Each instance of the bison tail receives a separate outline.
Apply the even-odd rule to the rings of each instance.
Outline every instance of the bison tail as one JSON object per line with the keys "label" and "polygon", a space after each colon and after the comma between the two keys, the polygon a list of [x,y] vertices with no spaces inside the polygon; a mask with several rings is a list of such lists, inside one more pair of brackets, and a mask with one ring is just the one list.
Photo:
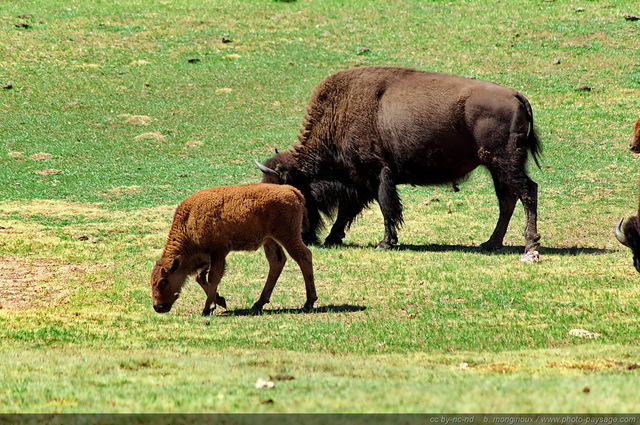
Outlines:
{"label": "bison tail", "polygon": [[530,152],[535,163],[538,168],[541,168],[539,159],[542,153],[542,144],[537,134],[535,129],[532,109],[530,104],[528,100],[521,94],[517,92],[516,97],[521,103],[525,108],[527,114],[527,118],[529,122],[529,132],[527,138],[529,152]]}

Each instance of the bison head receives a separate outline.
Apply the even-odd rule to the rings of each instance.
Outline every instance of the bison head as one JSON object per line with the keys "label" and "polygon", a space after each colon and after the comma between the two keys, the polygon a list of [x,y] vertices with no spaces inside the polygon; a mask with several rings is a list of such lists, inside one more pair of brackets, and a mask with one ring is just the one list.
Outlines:
{"label": "bison head", "polygon": [[320,216],[317,192],[314,188],[318,184],[307,175],[298,164],[294,151],[289,151],[280,153],[276,151],[276,155],[262,164],[256,160],[256,164],[263,174],[262,183],[284,184],[288,184],[298,189],[304,195],[306,211],[303,227],[302,238],[305,244],[319,244],[317,233],[318,229],[323,226],[323,222]]}
{"label": "bison head", "polygon": [[637,216],[626,218],[622,218],[616,227],[615,231],[615,235],[619,242],[632,250],[633,256],[634,266],[639,273],[640,271],[640,222]]}
{"label": "bison head", "polygon": [[152,270],[151,277],[151,284],[154,310],[158,313],[165,313],[170,311],[174,303],[178,298],[182,287],[186,279],[186,275],[180,272],[180,259],[177,257],[170,260],[162,258],[156,263]]}
{"label": "bison head", "polygon": [[264,165],[260,163],[256,160],[255,162],[258,167],[263,173],[263,177],[262,181],[265,183],[284,184],[288,184],[293,186],[304,192],[304,189],[308,184],[304,174],[299,168],[294,153],[290,151],[284,152],[278,152],[276,149],[276,155],[266,161]]}
{"label": "bison head", "polygon": [[636,153],[640,153],[640,119],[638,119],[635,124],[634,126],[633,135],[629,147],[632,152]]}

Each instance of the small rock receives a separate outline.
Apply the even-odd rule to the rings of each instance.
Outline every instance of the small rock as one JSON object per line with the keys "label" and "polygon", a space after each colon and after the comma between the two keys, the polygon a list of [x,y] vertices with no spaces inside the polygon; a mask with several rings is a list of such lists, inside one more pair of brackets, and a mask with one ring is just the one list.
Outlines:
{"label": "small rock", "polygon": [[582,390],[583,393],[589,393],[591,391],[590,388],[585,386]]}
{"label": "small rock", "polygon": [[526,263],[536,263],[540,261],[540,256],[538,251],[531,251],[524,254],[520,257],[520,261]]}
{"label": "small rock", "polygon": [[640,20],[640,16],[629,14],[624,14],[623,16],[625,20],[632,21],[636,21]]}
{"label": "small rock", "polygon": [[571,329],[568,333],[568,335],[573,336],[575,336],[581,338],[586,338],[591,339],[596,338],[601,336],[601,334],[596,332],[589,331],[584,329],[577,328],[575,329]]}
{"label": "small rock", "polygon": [[256,389],[263,389],[268,388],[266,389],[274,388],[275,385],[272,381],[266,380],[263,378],[258,378],[258,379],[255,384]]}
{"label": "small rock", "polygon": [[592,87],[584,85],[579,85],[575,87],[574,90],[578,91],[582,91],[589,92],[593,90]]}
{"label": "small rock", "polygon": [[221,41],[225,44],[233,42],[232,41],[232,40],[228,38],[224,37],[222,37]]}
{"label": "small rock", "polygon": [[13,88],[13,85],[11,83],[7,83],[3,85],[2,88],[6,90],[9,90]]}
{"label": "small rock", "polygon": [[196,63],[200,61],[200,59],[198,58],[188,58],[187,61],[189,63]]}

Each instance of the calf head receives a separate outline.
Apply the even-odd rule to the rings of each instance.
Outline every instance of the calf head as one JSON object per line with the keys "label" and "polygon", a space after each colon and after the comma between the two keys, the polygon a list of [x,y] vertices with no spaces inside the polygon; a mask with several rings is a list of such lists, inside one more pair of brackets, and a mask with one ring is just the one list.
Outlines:
{"label": "calf head", "polygon": [[634,126],[633,135],[629,147],[631,151],[636,153],[640,153],[640,119],[638,119],[635,124]]}
{"label": "calf head", "polygon": [[619,242],[632,250],[633,256],[634,266],[639,273],[640,271],[640,222],[637,216],[626,218],[622,218],[616,227],[615,231],[615,235]]}
{"label": "calf head", "polygon": [[170,311],[174,303],[178,298],[182,287],[186,279],[186,274],[180,271],[180,259],[177,257],[172,259],[161,258],[155,265],[152,270],[151,277],[151,284],[154,310],[158,313],[165,313]]}

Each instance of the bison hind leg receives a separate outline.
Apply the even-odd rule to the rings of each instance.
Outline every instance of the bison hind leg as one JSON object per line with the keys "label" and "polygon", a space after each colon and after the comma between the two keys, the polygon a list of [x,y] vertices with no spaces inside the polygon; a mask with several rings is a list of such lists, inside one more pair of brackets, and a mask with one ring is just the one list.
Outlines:
{"label": "bison hind leg", "polygon": [[385,233],[383,238],[379,243],[376,249],[388,249],[393,247],[398,241],[397,230],[403,222],[402,205],[391,170],[385,166],[380,174],[377,200],[384,218],[384,223]]}

